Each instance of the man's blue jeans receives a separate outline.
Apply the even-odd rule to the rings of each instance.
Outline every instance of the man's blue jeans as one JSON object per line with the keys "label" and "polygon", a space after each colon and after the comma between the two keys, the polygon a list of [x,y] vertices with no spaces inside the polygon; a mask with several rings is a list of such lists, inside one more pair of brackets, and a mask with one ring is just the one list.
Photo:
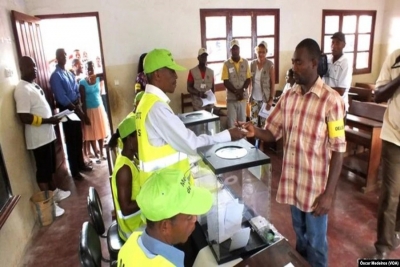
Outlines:
{"label": "man's blue jeans", "polygon": [[328,266],[328,247],[326,234],[327,232],[327,226],[328,216],[326,215],[315,217],[311,212],[307,213],[300,210],[296,206],[291,206],[292,222],[294,230],[296,234],[296,248],[297,252],[301,255],[310,263],[312,267],[324,267]]}

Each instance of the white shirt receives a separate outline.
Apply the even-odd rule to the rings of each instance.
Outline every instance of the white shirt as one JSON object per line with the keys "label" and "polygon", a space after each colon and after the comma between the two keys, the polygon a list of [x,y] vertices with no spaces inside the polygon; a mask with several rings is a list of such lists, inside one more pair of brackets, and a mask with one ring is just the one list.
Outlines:
{"label": "white shirt", "polygon": [[331,55],[328,59],[328,70],[323,79],[326,84],[331,87],[338,87],[345,88],[345,91],[342,97],[345,104],[346,110],[347,112],[349,107],[348,98],[348,93],[351,86],[352,78],[352,66],[349,62],[348,58],[343,54],[340,58],[333,63],[333,56]]}
{"label": "white shirt", "polygon": [[230,133],[226,130],[213,136],[203,134],[198,136],[186,127],[179,117],[174,114],[169,107],[168,104],[170,100],[164,92],[155,86],[148,84],[146,86],[145,92],[156,95],[164,101],[164,102],[157,101],[150,110],[146,119],[145,124],[150,144],[157,147],[167,144],[171,145],[175,150],[190,155],[197,155],[196,149],[203,146],[212,145],[218,143],[231,141]]}
{"label": "white shirt", "polygon": [[[381,139],[392,143],[400,147],[400,115],[400,88],[398,88],[393,95],[392,98],[388,100],[388,104],[383,120],[383,124],[381,134]],[[376,82],[376,88],[383,86],[395,79],[400,75],[399,63],[394,66],[398,68],[392,68],[393,64],[395,63],[396,59],[400,54],[400,49],[391,53],[385,60],[383,64],[381,69],[380,74]]]}
{"label": "white shirt", "polygon": [[253,80],[255,81],[252,88],[252,98],[257,101],[261,101],[263,100],[263,96],[261,86],[261,74],[263,70],[262,68],[260,71],[256,65],[255,79]]}
{"label": "white shirt", "polygon": [[[17,86],[14,92],[14,98],[16,102],[16,107],[17,113],[27,113],[39,116],[43,118],[48,118],[52,117],[52,112],[48,103],[45,97],[43,90],[35,83],[31,83],[21,80]],[[54,128],[53,124],[43,124],[39,126],[36,126],[25,124],[25,136],[27,149],[35,149],[51,142],[56,139]],[[37,86],[38,88],[34,87]]]}

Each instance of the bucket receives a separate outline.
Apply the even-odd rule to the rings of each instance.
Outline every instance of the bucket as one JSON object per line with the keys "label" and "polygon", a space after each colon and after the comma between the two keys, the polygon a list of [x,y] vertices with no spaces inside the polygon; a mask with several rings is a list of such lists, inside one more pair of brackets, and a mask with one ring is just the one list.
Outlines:
{"label": "bucket", "polygon": [[37,215],[37,219],[39,222],[41,226],[45,226],[50,225],[53,221],[55,217],[55,205],[53,199],[53,191],[40,191],[42,192],[35,193],[30,199],[30,200],[33,205]]}

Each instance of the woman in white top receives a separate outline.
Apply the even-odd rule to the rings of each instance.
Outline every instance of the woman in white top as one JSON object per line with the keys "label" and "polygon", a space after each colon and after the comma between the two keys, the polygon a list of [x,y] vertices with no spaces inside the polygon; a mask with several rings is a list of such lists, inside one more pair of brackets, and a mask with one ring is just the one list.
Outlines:
{"label": "woman in white top", "polygon": [[260,127],[264,126],[265,118],[259,117],[258,115],[264,102],[267,110],[268,110],[272,107],[273,101],[275,94],[275,72],[273,62],[267,59],[266,56],[268,51],[266,42],[262,41],[256,48],[255,46],[255,51],[257,58],[250,63],[250,68],[252,75],[252,81],[250,89],[249,103],[251,103],[250,119],[254,125],[258,125]]}

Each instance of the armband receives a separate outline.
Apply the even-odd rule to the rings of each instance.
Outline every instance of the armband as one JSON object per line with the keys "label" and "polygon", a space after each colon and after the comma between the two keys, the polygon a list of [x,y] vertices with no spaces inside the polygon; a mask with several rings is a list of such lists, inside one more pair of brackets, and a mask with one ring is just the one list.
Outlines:
{"label": "armband", "polygon": [[344,126],[344,122],[342,118],[341,120],[333,121],[328,122],[328,136],[331,138],[340,137],[344,137],[345,135]]}

